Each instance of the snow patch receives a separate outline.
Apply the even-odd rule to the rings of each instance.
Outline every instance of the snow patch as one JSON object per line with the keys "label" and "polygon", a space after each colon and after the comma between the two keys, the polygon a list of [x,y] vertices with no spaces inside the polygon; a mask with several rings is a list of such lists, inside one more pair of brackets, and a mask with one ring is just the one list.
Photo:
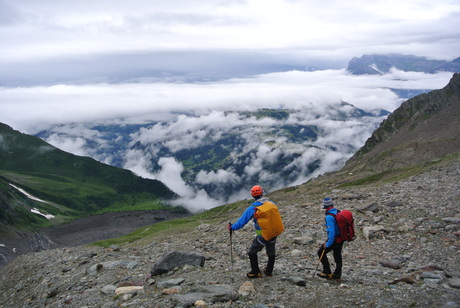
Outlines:
{"label": "snow patch", "polygon": [[384,75],[385,73],[378,68],[377,64],[374,63],[368,66],[370,67],[381,74]]}
{"label": "snow patch", "polygon": [[[40,202],[45,203],[50,203],[46,201],[38,198],[28,193],[24,190],[10,183],[8,184],[23,194],[30,199]],[[46,214],[42,213],[39,209],[34,208],[30,210],[33,213],[44,216],[45,218],[50,219],[55,218],[55,216],[50,214]]]}
{"label": "snow patch", "polygon": [[30,199],[40,202],[44,203],[48,203],[48,202],[33,196],[22,189],[10,183],[9,184],[9,185],[16,189],[20,192],[26,196]]}
{"label": "snow patch", "polygon": [[30,212],[35,213],[41,215],[48,219],[51,219],[55,217],[54,215],[50,214],[46,214],[42,213],[39,209],[34,208],[30,210],[32,211]]}

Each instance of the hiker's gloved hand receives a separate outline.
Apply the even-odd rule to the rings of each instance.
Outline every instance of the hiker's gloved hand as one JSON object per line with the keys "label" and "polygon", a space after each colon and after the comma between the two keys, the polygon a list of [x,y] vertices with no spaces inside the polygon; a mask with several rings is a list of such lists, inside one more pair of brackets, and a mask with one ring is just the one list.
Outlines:
{"label": "hiker's gloved hand", "polygon": [[228,230],[232,231],[232,225],[230,222],[227,227],[228,229]]}

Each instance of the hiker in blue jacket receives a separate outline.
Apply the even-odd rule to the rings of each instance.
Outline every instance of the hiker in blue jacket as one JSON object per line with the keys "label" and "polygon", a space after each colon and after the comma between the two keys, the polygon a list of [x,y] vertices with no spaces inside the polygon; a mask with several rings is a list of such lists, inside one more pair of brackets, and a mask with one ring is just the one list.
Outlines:
{"label": "hiker in blue jacket", "polygon": [[268,258],[267,266],[264,271],[266,276],[272,276],[275,260],[275,250],[276,236],[267,241],[263,238],[261,229],[257,222],[257,220],[254,216],[257,207],[262,205],[269,200],[267,197],[263,196],[264,192],[261,186],[257,185],[251,188],[251,194],[255,200],[245,211],[237,221],[236,223],[228,225],[228,229],[231,231],[240,229],[246,225],[251,219],[253,219],[256,232],[256,236],[249,249],[248,254],[250,260],[251,270],[247,275],[248,278],[258,278],[262,277],[258,264],[258,257],[257,253],[265,247]]}
{"label": "hiker in blue jacket", "polygon": [[[327,279],[333,279],[339,281],[341,277],[342,273],[342,252],[343,242],[337,242],[336,238],[340,235],[339,229],[335,217],[337,215],[338,211],[334,206],[331,198],[325,198],[322,205],[325,210],[325,221],[327,236],[327,241],[323,244],[321,246],[318,251],[318,257],[319,257],[323,267],[323,271],[317,275],[320,277]],[[334,273],[331,272],[331,270],[327,255],[331,251],[333,251],[333,255],[336,266]]]}

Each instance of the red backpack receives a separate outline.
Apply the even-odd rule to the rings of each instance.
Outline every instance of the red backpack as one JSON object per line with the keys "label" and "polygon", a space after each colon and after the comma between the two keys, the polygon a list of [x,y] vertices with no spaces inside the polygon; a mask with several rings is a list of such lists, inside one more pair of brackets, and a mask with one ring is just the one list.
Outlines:
{"label": "red backpack", "polygon": [[335,241],[337,243],[339,243],[347,241],[352,241],[355,239],[354,222],[352,212],[351,212],[347,210],[343,210],[341,211],[337,211],[339,212],[335,215],[331,213],[327,214],[335,217],[336,222],[338,226],[339,232],[340,234],[336,236]]}

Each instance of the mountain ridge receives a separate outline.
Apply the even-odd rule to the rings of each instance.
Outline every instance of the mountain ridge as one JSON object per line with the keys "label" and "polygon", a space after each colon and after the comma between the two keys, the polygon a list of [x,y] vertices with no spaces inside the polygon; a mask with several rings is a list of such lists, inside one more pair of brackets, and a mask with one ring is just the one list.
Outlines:
{"label": "mountain ridge", "polygon": [[[394,112],[387,117],[373,133],[361,149],[356,152],[346,163],[346,168],[354,168],[362,160],[368,161],[375,169],[380,170],[417,164],[434,158],[456,153],[460,147],[460,127],[457,122],[460,117],[460,108],[458,104],[460,89],[460,73],[455,73],[450,81],[443,89],[420,95],[406,101]],[[392,150],[392,156],[399,156],[399,166],[383,166],[377,161],[381,155]],[[427,151],[427,156],[421,155],[417,151]],[[407,158],[401,161],[400,157]]]}
{"label": "mountain ridge", "polygon": [[393,68],[404,71],[424,72],[432,74],[438,71],[455,72],[460,72],[460,57],[451,61],[443,60],[436,60],[412,55],[394,54],[366,54],[359,57],[355,57],[350,60],[348,64],[347,71],[354,75],[361,75],[365,74],[370,75],[381,75],[389,72]]}

